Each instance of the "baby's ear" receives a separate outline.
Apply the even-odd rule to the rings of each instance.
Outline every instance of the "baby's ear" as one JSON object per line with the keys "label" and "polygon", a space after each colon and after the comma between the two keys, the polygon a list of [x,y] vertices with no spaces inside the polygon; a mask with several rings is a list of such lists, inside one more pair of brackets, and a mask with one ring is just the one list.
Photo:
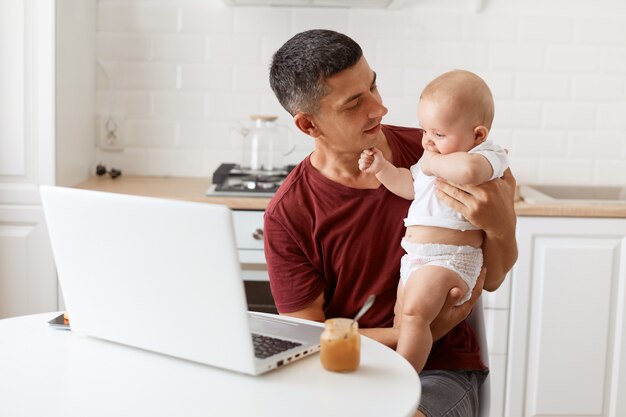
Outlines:
{"label": "baby's ear", "polygon": [[485,141],[487,138],[489,131],[486,127],[481,125],[482,126],[478,126],[474,129],[475,139],[474,139],[476,144],[479,144]]}

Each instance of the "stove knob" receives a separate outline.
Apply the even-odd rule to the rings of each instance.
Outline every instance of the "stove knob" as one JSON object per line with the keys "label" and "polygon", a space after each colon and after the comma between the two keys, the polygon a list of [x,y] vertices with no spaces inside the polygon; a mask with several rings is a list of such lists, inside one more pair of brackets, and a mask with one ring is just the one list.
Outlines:
{"label": "stove knob", "polygon": [[263,240],[264,236],[264,234],[263,229],[257,228],[259,229],[254,230],[253,234],[252,232],[252,237],[256,240]]}

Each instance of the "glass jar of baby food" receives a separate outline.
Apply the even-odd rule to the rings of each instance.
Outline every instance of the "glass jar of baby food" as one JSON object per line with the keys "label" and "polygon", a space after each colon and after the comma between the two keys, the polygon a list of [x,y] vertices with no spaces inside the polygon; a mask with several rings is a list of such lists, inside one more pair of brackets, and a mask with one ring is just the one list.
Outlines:
{"label": "glass jar of baby food", "polygon": [[351,319],[342,318],[326,319],[324,330],[321,335],[320,340],[321,347],[320,354],[320,360],[323,367],[329,371],[340,372],[351,372],[358,368],[360,361],[360,348],[361,342],[358,330],[358,322]]}

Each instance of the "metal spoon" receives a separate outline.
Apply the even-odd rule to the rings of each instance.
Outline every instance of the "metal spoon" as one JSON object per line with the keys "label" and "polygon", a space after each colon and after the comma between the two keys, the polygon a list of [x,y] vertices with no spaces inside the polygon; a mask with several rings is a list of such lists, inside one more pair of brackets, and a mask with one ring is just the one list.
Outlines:
{"label": "metal spoon", "polygon": [[371,307],[374,303],[376,297],[375,294],[371,294],[356,315],[350,325],[350,327],[364,315]]}

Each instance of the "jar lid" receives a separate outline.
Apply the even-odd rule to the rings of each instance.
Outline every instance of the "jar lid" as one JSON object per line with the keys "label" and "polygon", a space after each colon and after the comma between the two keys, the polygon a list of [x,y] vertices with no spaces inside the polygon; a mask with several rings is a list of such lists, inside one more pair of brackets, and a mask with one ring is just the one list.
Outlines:
{"label": "jar lid", "polygon": [[250,116],[251,120],[256,120],[267,121],[271,122],[277,120],[278,118],[278,116],[270,115],[252,115]]}

